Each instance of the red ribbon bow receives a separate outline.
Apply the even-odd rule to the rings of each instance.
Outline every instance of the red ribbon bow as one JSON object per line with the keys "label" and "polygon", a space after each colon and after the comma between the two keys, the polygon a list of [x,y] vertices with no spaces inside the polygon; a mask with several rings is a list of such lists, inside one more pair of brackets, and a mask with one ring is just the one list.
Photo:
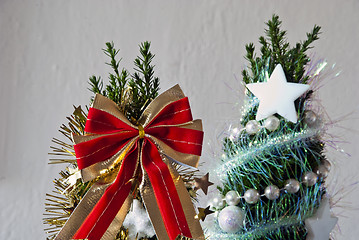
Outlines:
{"label": "red ribbon bow", "polygon": [[[73,136],[75,143],[75,149],[78,166],[82,171],[84,181],[92,180],[120,163],[119,171],[115,173],[114,177],[98,181],[80,203],[73,213],[75,220],[69,220],[56,239],[61,239],[61,232],[77,233],[70,237],[74,239],[81,239],[96,240],[113,238],[114,231],[110,228],[114,226],[121,226],[130,204],[135,186],[140,182],[140,193],[156,232],[157,238],[174,240],[178,235],[199,239],[204,238],[198,220],[194,219],[195,212],[188,193],[180,177],[171,164],[172,160],[196,168],[201,153],[203,137],[202,126],[200,120],[193,121],[188,100],[177,85],[159,96],[148,106],[140,118],[138,127],[130,123],[120,111],[114,102],[101,95],[96,95],[93,105],[89,111],[85,129],[86,136]],[[64,231],[70,221],[73,225],[72,230]],[[86,211],[90,213],[87,217],[83,216]],[[97,186],[99,194],[95,192]]]}

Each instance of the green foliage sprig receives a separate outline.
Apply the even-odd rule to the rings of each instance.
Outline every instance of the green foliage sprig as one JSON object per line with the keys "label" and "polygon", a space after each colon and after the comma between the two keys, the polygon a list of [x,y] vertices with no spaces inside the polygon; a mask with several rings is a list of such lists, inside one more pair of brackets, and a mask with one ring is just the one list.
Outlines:
{"label": "green foliage sprig", "polygon": [[154,65],[150,65],[155,55],[150,52],[150,42],[145,42],[140,45],[140,50],[141,56],[137,56],[134,62],[135,66],[136,66],[135,70],[136,72],[132,75],[132,79],[130,80],[129,85],[132,91],[132,107],[129,112],[130,115],[136,119],[138,119],[143,111],[154,98],[158,95],[159,87],[159,78],[154,77]]}
{"label": "green foliage sprig", "polygon": [[120,50],[116,50],[113,43],[107,42],[106,47],[103,51],[111,60],[107,65],[111,66],[114,72],[115,73],[109,73],[109,84],[106,85],[104,90],[104,84],[101,77],[91,76],[89,79],[90,91],[101,94],[116,102],[129,120],[133,121],[137,121],[141,115],[143,111],[154,98],[158,95],[159,87],[159,78],[154,76],[154,65],[151,64],[155,55],[150,52],[150,42],[146,42],[140,44],[140,55],[134,60],[135,68],[134,67],[135,72],[131,75],[124,67],[121,71],[119,68],[121,59],[119,60],[115,60]]}
{"label": "green foliage sprig", "polygon": [[246,54],[245,58],[250,62],[249,70],[243,70],[242,74],[244,83],[249,83],[263,81],[262,77],[265,71],[268,71],[269,76],[272,72],[277,64],[281,64],[287,77],[288,82],[302,83],[306,83],[309,77],[303,77],[305,71],[305,67],[310,60],[306,53],[308,49],[312,48],[311,44],[319,38],[320,30],[322,27],[315,25],[310,33],[307,33],[307,39],[302,42],[298,42],[292,49],[286,39],[286,31],[281,29],[282,22],[277,15],[273,15],[271,20],[269,20],[266,24],[268,28],[265,31],[266,36],[261,36],[259,39],[261,46],[260,50],[262,57],[256,57],[254,44],[250,43],[246,45]]}

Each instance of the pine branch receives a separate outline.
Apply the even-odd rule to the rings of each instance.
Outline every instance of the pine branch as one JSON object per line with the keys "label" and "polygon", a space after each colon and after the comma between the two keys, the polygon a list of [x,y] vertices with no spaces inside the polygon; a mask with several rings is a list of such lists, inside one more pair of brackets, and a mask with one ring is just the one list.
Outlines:
{"label": "pine branch", "polygon": [[286,31],[280,29],[282,21],[279,20],[279,16],[275,15],[273,15],[271,20],[267,22],[268,29],[265,30],[267,36],[271,43],[272,57],[272,61],[280,64],[285,65],[285,61],[284,54],[289,46],[289,45],[286,41]]}
{"label": "pine branch", "polygon": [[154,77],[154,65],[150,65],[155,55],[150,52],[150,42],[144,42],[139,46],[141,55],[136,58],[134,62],[135,66],[135,71],[129,84],[131,88],[132,92],[132,104],[131,109],[128,113],[134,118],[138,120],[143,111],[154,98],[158,95],[159,87],[159,78]]}
{"label": "pine branch", "polygon": [[117,62],[116,57],[120,50],[116,50],[113,42],[107,42],[106,45],[107,49],[103,49],[104,52],[111,60],[107,65],[111,66],[114,72],[114,74],[110,73],[109,76],[110,84],[106,86],[107,96],[109,98],[115,102],[119,105],[121,105],[121,103],[128,78],[128,74],[127,70],[123,69],[120,73],[119,67],[121,60],[120,58]]}
{"label": "pine branch", "polygon": [[159,87],[159,78],[154,77],[154,67],[151,63],[155,55],[152,54],[150,50],[150,42],[145,42],[140,45],[140,56],[137,57],[134,62],[135,66],[135,73],[131,75],[124,67],[120,72],[120,64],[121,60],[116,60],[119,50],[116,50],[113,42],[106,42],[106,48],[102,51],[110,58],[110,62],[106,63],[108,65],[112,68],[114,73],[109,73],[109,83],[104,88],[104,83],[100,77],[90,76],[89,81],[90,86],[89,90],[96,94],[97,93],[101,94],[116,102],[120,109],[126,116],[130,120],[138,120],[143,111],[154,98],[158,95]]}
{"label": "pine branch", "polygon": [[102,89],[103,89],[103,82],[101,78],[102,77],[97,77],[93,75],[89,79],[89,83],[91,87],[92,88],[88,88],[90,91],[96,94],[98,93],[101,94],[101,93],[105,94]]}
{"label": "pine branch", "polygon": [[269,20],[266,24],[268,28],[265,31],[266,36],[262,36],[258,39],[261,46],[260,50],[261,56],[255,58],[254,47],[253,43],[246,45],[246,49],[247,53],[245,57],[249,62],[251,74],[246,69],[242,73],[244,82],[247,83],[265,81],[263,73],[268,72],[268,76],[271,74],[277,64],[281,64],[285,72],[288,82],[306,83],[308,77],[303,77],[305,71],[305,67],[310,60],[306,53],[311,47],[310,45],[319,38],[320,31],[320,27],[316,25],[310,33],[307,33],[307,39],[303,42],[299,42],[291,49],[286,38],[286,31],[280,29],[282,23],[277,15],[273,15],[271,20]]}

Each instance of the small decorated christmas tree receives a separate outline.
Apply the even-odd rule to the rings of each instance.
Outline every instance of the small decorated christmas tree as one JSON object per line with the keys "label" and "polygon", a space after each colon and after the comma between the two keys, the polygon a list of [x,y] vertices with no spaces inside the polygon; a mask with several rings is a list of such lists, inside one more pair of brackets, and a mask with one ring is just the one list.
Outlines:
{"label": "small decorated christmas tree", "polygon": [[117,51],[112,43],[107,43],[104,51],[111,59],[109,64],[115,72],[109,75],[109,84],[105,86],[101,78],[90,76],[91,91],[97,95],[91,99],[92,104],[90,108],[75,107],[74,114],[67,118],[68,124],[62,125],[60,131],[67,139],[66,140],[54,139],[53,155],[57,156],[50,163],[66,163],[71,165],[59,173],[61,177],[55,180],[55,189],[52,194],[48,194],[44,223],[51,226],[45,230],[48,234],[48,239],[65,240],[73,239],[108,240],[119,239],[123,240],[138,239],[205,239],[192,202],[196,196],[192,183],[199,172],[196,169],[201,152],[203,137],[201,120],[193,120],[188,100],[177,85],[159,95],[159,79],[154,76],[154,67],[151,63],[154,56],[150,51],[150,42],[144,42],[140,47],[140,56],[135,59],[135,73],[130,75],[128,71],[119,69],[119,63],[116,59]]}
{"label": "small decorated christmas tree", "polygon": [[223,153],[220,167],[215,170],[220,176],[223,185],[218,187],[219,193],[211,199],[212,210],[216,211],[215,223],[207,229],[208,239],[241,239],[302,240],[311,238],[320,240],[329,239],[329,233],[336,223],[336,219],[329,214],[327,219],[319,219],[318,221],[326,221],[326,229],[319,234],[313,223],[313,215],[329,209],[317,211],[320,206],[328,206],[326,194],[325,181],[331,165],[323,153],[325,145],[322,138],[326,129],[326,123],[319,108],[311,104],[316,84],[320,79],[325,62],[313,63],[306,52],[318,38],[320,26],[314,26],[313,30],[307,34],[307,39],[291,48],[286,39],[286,31],[280,30],[281,22],[277,16],[273,15],[272,19],[267,23],[266,36],[260,37],[260,56],[256,57],[254,44],[246,44],[246,58],[249,62],[249,67],[243,71],[243,81],[245,85],[247,98],[241,111],[242,116],[240,120],[242,127],[233,127],[223,141]]}

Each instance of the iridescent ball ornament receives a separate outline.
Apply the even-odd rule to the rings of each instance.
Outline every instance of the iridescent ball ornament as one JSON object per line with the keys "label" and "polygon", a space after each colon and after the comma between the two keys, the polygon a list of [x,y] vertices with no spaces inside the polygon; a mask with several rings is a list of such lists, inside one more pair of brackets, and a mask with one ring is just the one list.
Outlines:
{"label": "iridescent ball ornament", "polygon": [[294,179],[288,179],[285,184],[284,189],[288,192],[293,194],[299,191],[300,187],[300,185],[299,181],[298,181]]}
{"label": "iridescent ball ornament", "polygon": [[253,135],[259,132],[261,126],[260,125],[258,121],[254,120],[249,120],[251,121],[248,121],[245,127],[246,131],[249,135]]}
{"label": "iridescent ball ornament", "polygon": [[257,203],[260,197],[260,196],[257,190],[255,189],[248,189],[244,194],[244,198],[246,202],[250,204],[254,204]]}
{"label": "iridescent ball ornament", "polygon": [[280,120],[276,117],[272,115],[273,116],[268,117],[264,122],[264,124],[263,124],[266,129],[270,131],[274,131],[278,128],[280,124]]}
{"label": "iridescent ball ornament", "polygon": [[271,185],[266,187],[264,193],[266,197],[270,200],[274,200],[278,198],[280,194],[280,191],[278,187],[274,185]]}
{"label": "iridescent ball ornament", "polygon": [[242,229],[245,216],[245,215],[242,209],[236,206],[228,206],[219,212],[218,221],[220,227],[224,232],[231,233],[235,233]]}
{"label": "iridescent ball ornament", "polygon": [[237,205],[240,201],[240,197],[238,193],[235,191],[230,191],[226,194],[225,198],[228,205],[233,206]]}

